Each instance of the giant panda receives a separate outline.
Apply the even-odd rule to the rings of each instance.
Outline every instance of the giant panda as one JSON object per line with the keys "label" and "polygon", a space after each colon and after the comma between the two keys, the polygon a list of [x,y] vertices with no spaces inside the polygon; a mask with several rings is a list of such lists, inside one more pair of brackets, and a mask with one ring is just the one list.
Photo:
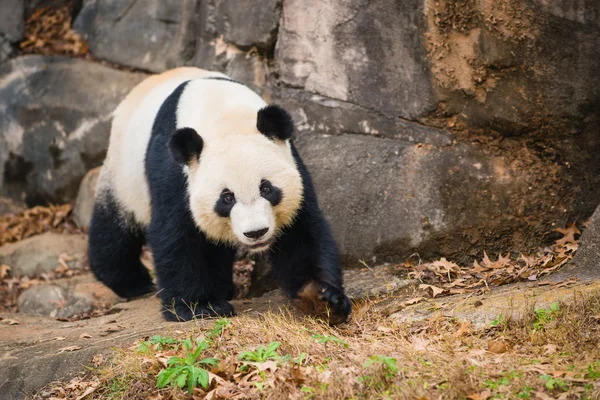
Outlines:
{"label": "giant panda", "polygon": [[316,286],[318,296],[339,321],[346,321],[352,306],[344,293],[339,252],[328,225],[320,210],[310,176],[291,140],[294,128],[290,115],[278,105],[267,105],[262,98],[246,86],[218,73],[185,66],[149,77],[132,90],[115,110],[106,159],[100,171],[89,233],[89,262],[95,277],[121,297],[134,298],[156,290],[149,273],[140,260],[142,246],[147,243],[153,252],[159,296],[165,320],[186,321],[196,317],[230,316],[235,312],[230,302],[234,294],[232,267],[238,251],[267,254],[274,274],[283,290],[292,298],[297,298],[300,290],[307,285]]}

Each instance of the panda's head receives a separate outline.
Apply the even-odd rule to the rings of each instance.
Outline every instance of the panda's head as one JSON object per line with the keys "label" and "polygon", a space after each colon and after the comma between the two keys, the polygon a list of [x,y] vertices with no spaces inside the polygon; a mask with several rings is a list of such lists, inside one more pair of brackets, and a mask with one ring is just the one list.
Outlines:
{"label": "panda's head", "polygon": [[302,180],[292,154],[289,141],[293,132],[293,124],[288,112],[277,106],[267,106],[254,113],[252,118],[240,118],[232,127],[229,123],[227,134],[208,135],[205,141],[201,133],[191,128],[178,129],[171,137],[169,145],[173,158],[182,165],[187,176],[190,210],[197,225],[211,240],[225,242],[255,252],[266,251],[284,227],[290,224],[299,210],[303,194]]}

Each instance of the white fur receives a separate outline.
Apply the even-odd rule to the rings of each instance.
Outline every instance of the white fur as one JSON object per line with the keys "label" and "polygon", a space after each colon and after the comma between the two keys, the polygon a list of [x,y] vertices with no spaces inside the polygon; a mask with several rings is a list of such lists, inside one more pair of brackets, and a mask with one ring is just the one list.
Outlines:
{"label": "white fur", "polygon": [[[109,189],[122,209],[132,213],[137,223],[146,226],[150,220],[150,198],[145,174],[144,161],[154,119],[165,99],[182,82],[193,79],[186,87],[181,96],[177,111],[178,128],[194,128],[204,140],[204,146],[199,162],[183,167],[187,179],[191,212],[197,226],[211,239],[237,245],[250,246],[259,245],[253,251],[264,250],[267,246],[260,246],[272,240],[281,228],[292,221],[300,205],[303,192],[301,178],[292,156],[289,143],[267,138],[256,129],[257,110],[267,105],[258,95],[243,85],[217,80],[196,79],[205,77],[224,75],[194,68],[181,68],[148,78],[134,89],[115,111],[108,153],[98,184],[98,199]],[[224,187],[234,193],[236,201],[229,218],[219,217],[213,209]],[[261,179],[266,179],[283,191],[282,201],[275,208],[259,194]],[[258,240],[249,239],[243,233],[269,227],[267,234]]]}

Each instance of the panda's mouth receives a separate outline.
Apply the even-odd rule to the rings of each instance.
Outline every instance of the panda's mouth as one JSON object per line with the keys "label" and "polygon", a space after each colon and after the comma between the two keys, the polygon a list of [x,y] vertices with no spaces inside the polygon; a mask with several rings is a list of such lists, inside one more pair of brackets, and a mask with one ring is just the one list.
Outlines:
{"label": "panda's mouth", "polygon": [[262,242],[256,243],[252,245],[249,246],[250,251],[255,252],[263,251],[268,249],[270,246],[271,242],[269,241],[264,241]]}

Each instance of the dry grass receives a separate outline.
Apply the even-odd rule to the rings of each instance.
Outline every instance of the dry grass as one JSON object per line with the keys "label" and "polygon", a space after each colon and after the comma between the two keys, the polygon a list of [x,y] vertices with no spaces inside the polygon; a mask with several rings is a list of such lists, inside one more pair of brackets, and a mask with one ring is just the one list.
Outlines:
{"label": "dry grass", "polygon": [[[95,369],[87,376],[42,391],[36,398],[78,398],[87,391],[86,399],[182,399],[186,398],[351,399],[397,398],[402,399],[551,399],[600,398],[600,295],[577,300],[574,304],[556,304],[553,310],[533,310],[525,317],[516,321],[504,321],[500,317],[493,326],[475,332],[467,322],[437,316],[423,321],[402,325],[376,314],[371,303],[357,304],[350,323],[335,328],[313,318],[298,318],[285,311],[258,315],[243,315],[233,319],[200,358],[215,357],[222,361],[211,371],[215,374],[210,388],[206,391],[196,389],[193,396],[177,388],[157,389],[156,377],[171,356],[187,354],[183,349],[161,349],[154,345],[139,353],[137,343],[130,348],[120,350],[113,359]],[[238,360],[238,354],[274,341],[280,342],[279,356],[291,355],[287,358],[249,365]],[[179,326],[172,336],[179,338],[204,339],[208,333],[206,320]],[[397,371],[379,361],[396,359]],[[365,363],[374,356],[381,356],[369,365]],[[298,358],[303,352],[307,356],[302,361]]]}

